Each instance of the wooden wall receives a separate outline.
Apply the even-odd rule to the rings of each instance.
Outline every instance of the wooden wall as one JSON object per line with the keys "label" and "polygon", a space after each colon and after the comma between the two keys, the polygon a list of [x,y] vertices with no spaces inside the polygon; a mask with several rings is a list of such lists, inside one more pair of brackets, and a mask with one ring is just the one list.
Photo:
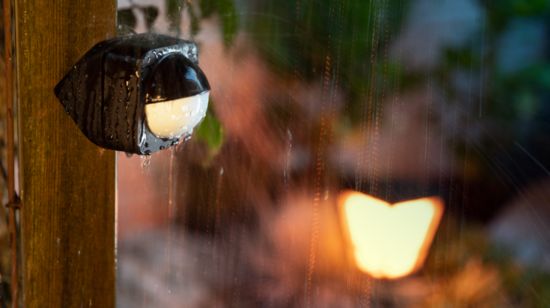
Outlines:
{"label": "wooden wall", "polygon": [[16,28],[15,46],[18,113],[20,171],[22,208],[21,212],[22,282],[24,307],[115,307],[115,152],[100,149],[87,140],[64,111],[54,95],[54,86],[83,54],[98,41],[115,36],[116,26],[116,0],[99,0],[87,1],[65,0],[46,1],[34,0],[16,0],[14,20]]}

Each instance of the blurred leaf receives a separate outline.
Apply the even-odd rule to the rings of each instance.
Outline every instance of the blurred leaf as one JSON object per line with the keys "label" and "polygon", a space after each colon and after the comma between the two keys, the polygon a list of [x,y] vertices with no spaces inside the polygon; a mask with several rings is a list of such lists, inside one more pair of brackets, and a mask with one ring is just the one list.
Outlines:
{"label": "blurred leaf", "polygon": [[481,2],[485,5],[490,26],[494,31],[500,31],[506,26],[508,22],[514,18],[526,18],[524,17],[533,18],[548,18],[550,14],[550,1],[546,0],[501,0],[497,1],[485,0]]}
{"label": "blurred leaf", "polygon": [[[224,140],[224,132],[222,127],[220,123],[209,108],[204,119],[197,129],[194,135],[194,138],[199,141],[204,142],[208,147],[209,156],[208,159],[212,159],[220,150]],[[212,103],[210,101],[210,106]]]}
{"label": "blurred leaf", "polygon": [[534,115],[537,108],[538,102],[538,97],[532,92],[528,90],[525,90],[517,94],[516,109],[517,115],[519,119],[529,119]]}
{"label": "blurred leaf", "polygon": [[226,46],[228,46],[232,42],[236,35],[238,30],[239,21],[234,1],[232,0],[204,0],[200,2],[200,7],[202,15],[205,19],[217,13],[219,15],[222,26],[223,39]]}
{"label": "blurred leaf", "polygon": [[192,8],[194,7],[189,6],[189,13],[191,21],[190,20],[191,32],[192,35],[196,35],[199,31],[200,30],[200,26],[199,22],[200,22],[199,18],[195,12],[196,11]]}
{"label": "blurred leaf", "polygon": [[202,16],[205,18],[207,18],[214,14],[216,12],[216,8],[217,0],[201,0],[200,3],[200,7]]}
{"label": "blurred leaf", "polygon": [[156,20],[158,16],[158,8],[154,6],[148,6],[144,7],[140,7],[143,12],[145,19],[147,29],[150,31],[152,30],[152,26]]}
{"label": "blurred leaf", "polygon": [[344,117],[356,123],[361,117],[365,104],[365,97],[376,99],[383,91],[387,91],[387,81],[394,83],[401,73],[397,67],[389,65],[389,48],[392,37],[396,36],[404,19],[407,4],[401,0],[377,1],[373,0],[353,1],[326,1],[304,0],[299,2],[289,1],[266,0],[254,3],[251,10],[263,14],[250,14],[245,24],[255,43],[274,71],[281,75],[296,78],[305,81],[319,80],[328,75],[333,85],[340,85],[339,90],[345,91],[347,103]]}
{"label": "blurred leaf", "polygon": [[494,14],[503,15],[504,17],[513,16],[538,16],[546,14],[550,9],[550,2],[546,0],[500,0],[498,1],[486,1],[489,7],[494,10]]}
{"label": "blurred leaf", "polygon": [[128,9],[121,9],[117,11],[117,20],[119,27],[121,26],[128,27],[131,29],[135,29],[137,22],[137,20],[131,8],[126,8]]}
{"label": "blurred leaf", "polygon": [[223,33],[223,37],[225,45],[228,46],[232,42],[235,37],[237,33],[238,27],[238,18],[235,6],[233,0],[219,0],[219,5],[220,13],[222,21]]}
{"label": "blurred leaf", "polygon": [[184,6],[184,0],[166,0],[166,4],[167,16],[170,22],[170,30],[179,33],[181,21],[181,12]]}

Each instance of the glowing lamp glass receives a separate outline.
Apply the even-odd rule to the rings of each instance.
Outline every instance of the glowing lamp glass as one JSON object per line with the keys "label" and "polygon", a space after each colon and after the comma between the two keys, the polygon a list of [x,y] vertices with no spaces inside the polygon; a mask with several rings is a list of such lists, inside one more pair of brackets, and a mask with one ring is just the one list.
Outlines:
{"label": "glowing lamp glass", "polygon": [[362,271],[376,278],[382,278],[393,279],[402,277],[412,273],[421,267],[427,254],[443,212],[443,205],[439,198],[424,198],[397,203],[392,205],[386,202],[359,192],[346,192],[341,194],[339,201],[344,221],[352,246],[352,250],[357,267]]}
{"label": "glowing lamp glass", "polygon": [[197,124],[205,117],[208,105],[209,92],[205,92],[194,96],[162,102],[154,103],[145,105],[145,109],[147,124],[151,132],[160,138],[178,138],[184,135],[190,135]]}

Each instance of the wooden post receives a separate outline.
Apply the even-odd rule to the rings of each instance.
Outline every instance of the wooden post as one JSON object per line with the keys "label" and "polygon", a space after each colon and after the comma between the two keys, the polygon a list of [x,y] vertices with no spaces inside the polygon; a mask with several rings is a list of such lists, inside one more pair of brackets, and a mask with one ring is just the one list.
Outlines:
{"label": "wooden post", "polygon": [[22,289],[24,307],[115,307],[115,152],[100,149],[87,140],[65,112],[54,95],[54,86],[83,54],[97,42],[114,36],[116,27],[116,0],[75,1],[70,0],[41,1],[37,0],[16,0],[15,5],[15,17],[16,33],[15,48],[19,134],[19,165],[21,184]]}

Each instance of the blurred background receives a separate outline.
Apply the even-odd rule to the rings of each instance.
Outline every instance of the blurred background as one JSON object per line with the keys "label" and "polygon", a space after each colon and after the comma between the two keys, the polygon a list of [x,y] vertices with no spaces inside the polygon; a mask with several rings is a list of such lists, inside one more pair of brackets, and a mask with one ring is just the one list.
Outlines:
{"label": "blurred background", "polygon": [[[162,33],[195,41],[199,47],[199,62],[212,87],[208,115],[189,142],[145,158],[118,153],[117,284],[117,307],[550,307],[550,2],[546,0],[354,0],[350,1],[200,0],[118,0],[118,34],[149,32]],[[433,196],[441,198],[444,210],[430,244],[422,245],[427,259],[418,261],[415,271],[393,279],[376,277],[356,266],[354,247],[342,209],[342,192],[352,190],[392,203]],[[374,256],[401,244],[386,233],[405,232],[420,219],[413,212],[406,223],[385,215],[375,239],[388,247],[366,251]],[[7,245],[6,218],[0,221],[0,245]],[[9,271],[7,254],[0,257],[0,278]],[[7,284],[1,284],[0,299],[7,292]]]}

